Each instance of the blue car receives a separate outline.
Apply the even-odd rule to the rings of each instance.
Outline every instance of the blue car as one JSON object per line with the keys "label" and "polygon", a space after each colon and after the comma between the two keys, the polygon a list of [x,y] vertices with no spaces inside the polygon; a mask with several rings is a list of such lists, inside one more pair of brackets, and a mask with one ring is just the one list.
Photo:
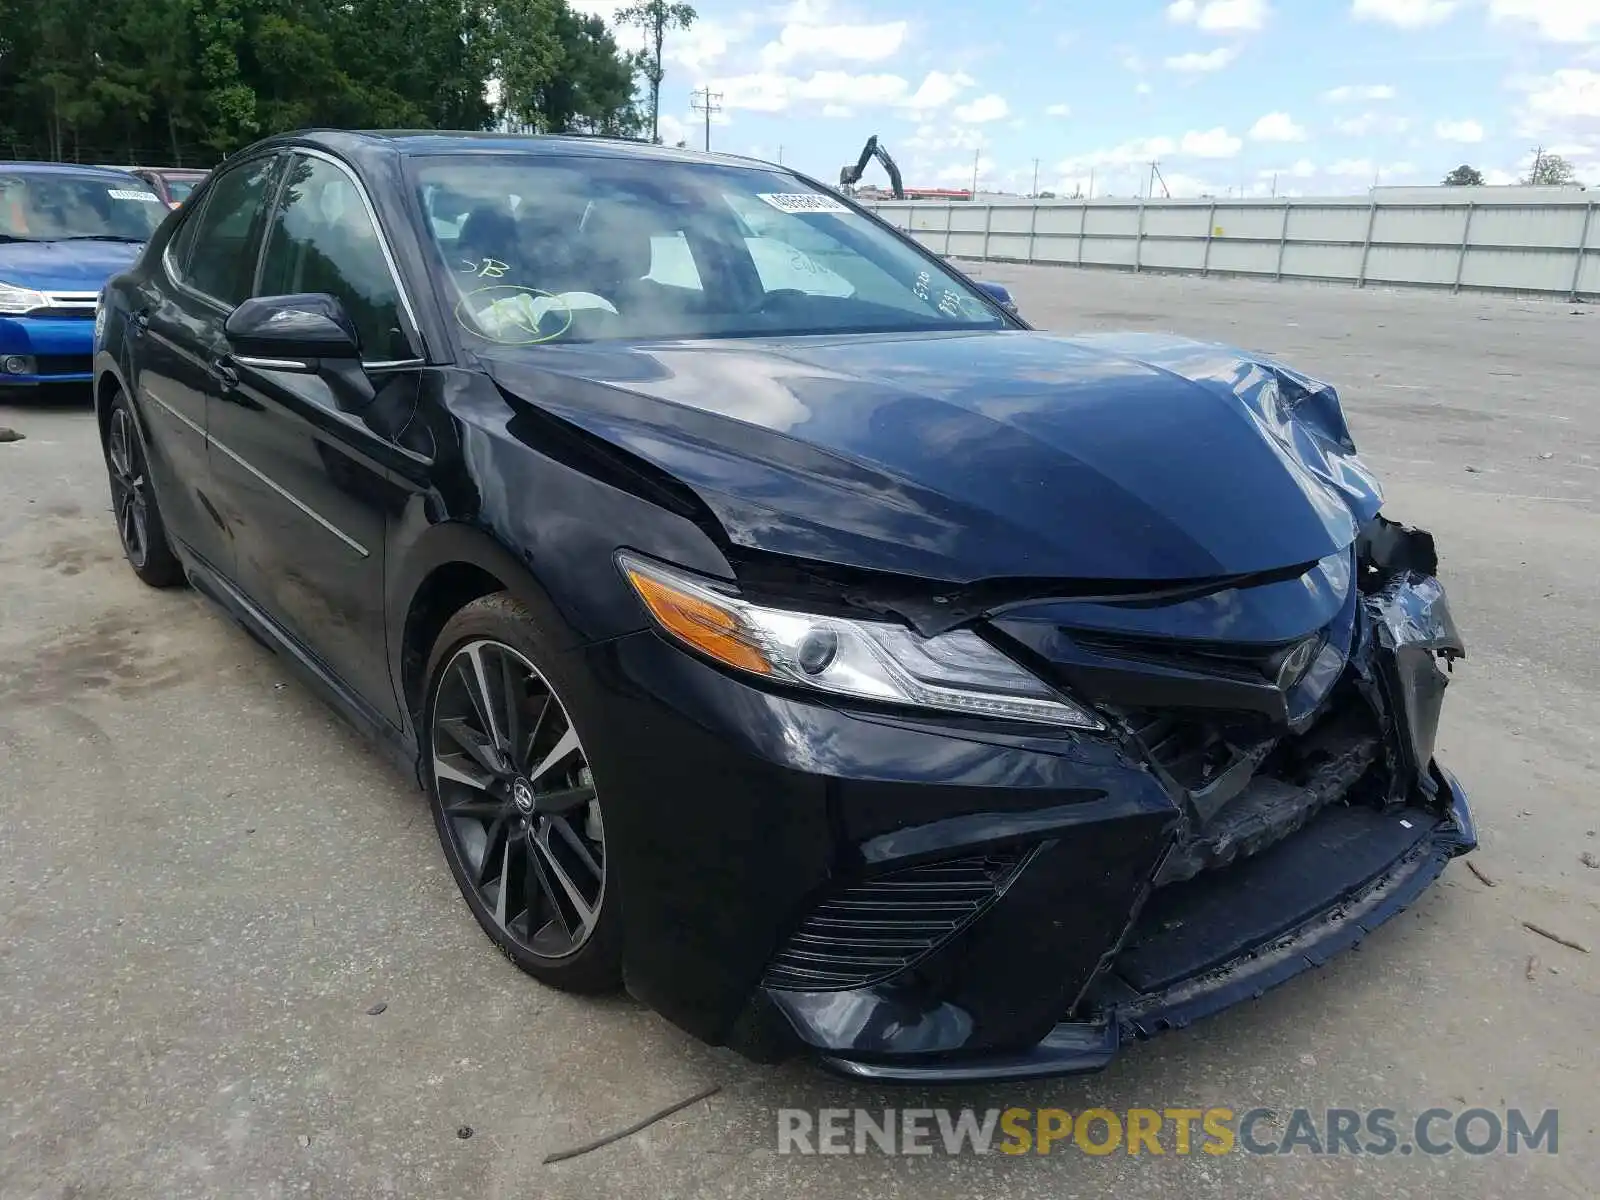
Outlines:
{"label": "blue car", "polygon": [[132,265],[142,247],[169,211],[147,182],[123,171],[69,164],[0,163],[0,387],[90,381],[95,317],[99,293],[108,279]]}

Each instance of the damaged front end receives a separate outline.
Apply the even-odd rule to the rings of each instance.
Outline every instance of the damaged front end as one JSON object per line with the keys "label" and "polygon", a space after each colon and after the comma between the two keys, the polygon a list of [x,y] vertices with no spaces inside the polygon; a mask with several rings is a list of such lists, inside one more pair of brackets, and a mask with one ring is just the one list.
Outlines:
{"label": "damaged front end", "polygon": [[[888,1081],[1017,1078],[1093,1069],[1106,1064],[1122,1040],[1152,1036],[1261,993],[1355,943],[1421,895],[1450,859],[1474,849],[1476,836],[1465,793],[1433,759],[1442,697],[1464,645],[1451,617],[1430,535],[1373,516],[1350,548],[1294,575],[1193,595],[1016,602],[990,614],[987,626],[1034,669],[1115,719],[1127,761],[1158,785],[1171,814],[1158,830],[1150,823],[1150,800],[1107,813],[1103,828],[1062,829],[989,855],[982,875],[974,858],[965,885],[987,899],[906,969],[863,988],[806,985],[803,972],[769,973],[769,996],[836,1071]],[[1008,918],[1025,923],[1042,908],[1079,919],[1077,937],[1100,942],[1062,994],[1054,1024],[1029,1048],[945,1054],[922,1026],[951,1019],[951,981],[996,953],[985,941],[1030,945],[994,932]],[[1132,861],[1106,866],[1094,919],[1083,906],[1081,873],[1105,862],[1077,845],[1118,844]],[[839,1040],[839,1013],[897,1034]],[[1106,878],[1122,879],[1120,918]],[[1040,931],[1031,943],[1048,952],[1055,943]],[[838,935],[842,908],[821,927]],[[900,896],[921,895],[907,873]],[[902,1053],[921,1037],[930,1054]]]}

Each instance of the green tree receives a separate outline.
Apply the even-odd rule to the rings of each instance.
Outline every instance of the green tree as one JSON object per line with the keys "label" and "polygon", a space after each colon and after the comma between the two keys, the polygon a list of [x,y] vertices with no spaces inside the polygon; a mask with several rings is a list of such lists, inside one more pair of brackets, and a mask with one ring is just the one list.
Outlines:
{"label": "green tree", "polygon": [[1540,152],[1537,153],[1528,175],[1523,182],[1527,185],[1559,186],[1575,182],[1576,174],[1572,165],[1560,155]]}
{"label": "green tree", "polygon": [[1484,177],[1480,171],[1468,165],[1464,164],[1455,168],[1446,175],[1442,181],[1442,186],[1480,186],[1484,184]]}
{"label": "green tree", "polygon": [[637,134],[642,118],[634,97],[639,61],[620,50],[604,21],[573,13],[567,0],[120,0],[0,0],[0,154],[18,158],[210,165],[258,137],[303,127],[485,129],[502,119],[526,128]]}
{"label": "green tree", "polygon": [[642,0],[618,12],[617,21],[642,28],[646,32],[647,46],[640,69],[650,84],[650,140],[660,143],[659,130],[660,86],[664,77],[663,50],[665,34],[672,29],[688,29],[697,17],[696,11],[686,3],[670,3],[666,0]]}

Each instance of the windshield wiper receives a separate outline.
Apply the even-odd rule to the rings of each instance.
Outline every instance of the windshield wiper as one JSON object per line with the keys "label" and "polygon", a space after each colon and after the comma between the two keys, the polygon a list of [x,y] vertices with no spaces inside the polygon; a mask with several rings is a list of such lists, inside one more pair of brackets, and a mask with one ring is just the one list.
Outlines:
{"label": "windshield wiper", "polygon": [[0,233],[0,243],[29,243],[37,241],[37,239],[4,233]]}
{"label": "windshield wiper", "polygon": [[84,235],[69,235],[49,240],[61,241],[100,240],[127,243],[143,243],[149,238],[125,235],[103,234]]}

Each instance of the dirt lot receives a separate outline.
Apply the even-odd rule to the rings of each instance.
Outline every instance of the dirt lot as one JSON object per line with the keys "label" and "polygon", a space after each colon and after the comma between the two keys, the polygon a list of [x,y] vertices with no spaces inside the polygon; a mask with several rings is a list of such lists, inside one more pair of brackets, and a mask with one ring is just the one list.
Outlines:
{"label": "dirt lot", "polygon": [[[1251,1005],[1129,1051],[1103,1076],[1022,1087],[884,1093],[832,1080],[801,1064],[767,1070],[694,1042],[631,1002],[567,999],[520,976],[478,933],[443,867],[422,800],[262,650],[191,596],[145,590],[119,561],[91,416],[70,405],[0,407],[0,421],[27,439],[0,447],[0,1197],[205,1196],[631,1197],[744,1196],[978,1197],[1175,1196],[1594,1196],[1600,1183],[1600,873],[1579,859],[1600,852],[1600,645],[1593,602],[1600,566],[1600,313],[1549,303],[992,266],[976,273],[1011,283],[1026,315],[1045,328],[1166,328],[1268,351],[1341,385],[1358,440],[1388,481],[1390,515],[1434,529],[1470,655],[1450,692],[1441,750],[1475,797],[1490,888],[1457,862],[1424,900],[1352,953]],[[776,1108],[889,1105],[1230,1107],[1559,1108],[1558,1155],[1084,1157],[801,1158],[776,1154]],[[716,1083],[723,1091],[627,1140],[557,1166],[541,1160]],[[1590,947],[1584,955],[1528,932],[1525,919]]]}

